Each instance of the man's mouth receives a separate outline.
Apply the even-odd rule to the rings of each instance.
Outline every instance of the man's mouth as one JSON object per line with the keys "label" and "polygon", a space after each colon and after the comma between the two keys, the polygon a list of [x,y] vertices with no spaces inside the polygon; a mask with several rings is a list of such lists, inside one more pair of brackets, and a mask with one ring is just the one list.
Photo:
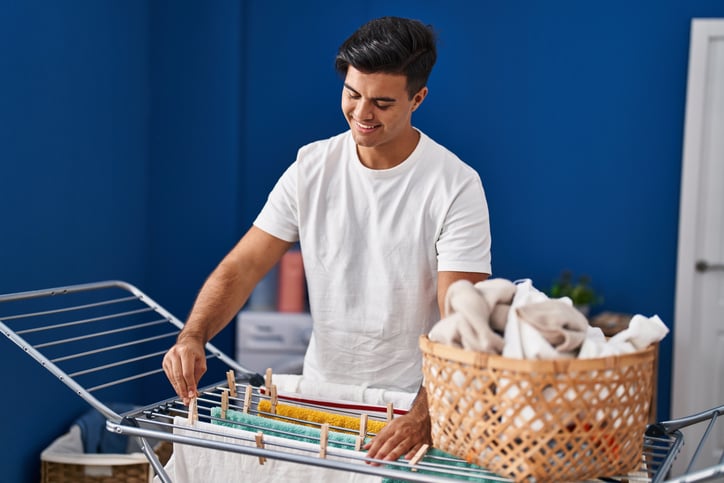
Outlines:
{"label": "man's mouth", "polygon": [[359,122],[360,121],[355,121],[356,126],[361,130],[364,131],[371,131],[378,127],[378,125],[367,124]]}

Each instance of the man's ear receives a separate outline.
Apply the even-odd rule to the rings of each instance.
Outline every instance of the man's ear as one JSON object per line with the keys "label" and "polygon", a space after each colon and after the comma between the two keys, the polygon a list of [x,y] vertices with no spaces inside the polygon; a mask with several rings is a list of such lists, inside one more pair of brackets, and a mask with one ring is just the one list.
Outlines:
{"label": "man's ear", "polygon": [[423,86],[413,97],[413,101],[412,110],[416,110],[426,97],[428,92],[428,90],[427,86]]}

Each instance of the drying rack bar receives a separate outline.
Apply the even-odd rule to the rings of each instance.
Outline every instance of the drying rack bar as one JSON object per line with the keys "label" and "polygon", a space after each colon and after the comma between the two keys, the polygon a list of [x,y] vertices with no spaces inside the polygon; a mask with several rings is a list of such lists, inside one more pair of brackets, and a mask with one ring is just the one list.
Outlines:
{"label": "drying rack bar", "polygon": [[[299,440],[299,435],[287,432],[282,428],[270,428],[267,424],[241,423],[247,431],[237,436],[224,432],[223,437],[237,440],[239,444],[215,440],[220,433],[211,429],[229,421],[212,415],[212,409],[221,406],[222,393],[230,391],[229,387],[220,383],[199,390],[198,399],[198,420],[206,424],[202,427],[179,423],[190,419],[189,408],[172,398],[159,404],[126,413],[120,423],[106,422],[107,429],[116,433],[170,441],[176,444],[183,444],[236,453],[259,458],[269,458],[284,461],[414,482],[431,482],[458,481],[463,477],[469,481],[501,482],[510,480],[465,463],[458,458],[440,455],[427,455],[413,466],[403,460],[392,462],[367,458],[363,452],[354,457],[355,462],[343,461],[335,452],[337,448],[351,451],[354,447],[354,442],[336,441],[334,446],[328,446],[325,458],[319,456],[320,439],[313,436],[302,436],[303,441],[315,445],[315,449],[308,449],[308,454],[295,454],[288,450],[299,450],[290,439],[289,444],[275,442],[262,449],[249,444],[254,443],[251,434],[261,431],[267,436],[286,438],[292,436]],[[229,409],[242,412],[247,391],[252,391],[250,399],[252,403],[248,411],[251,416],[258,416],[258,421],[277,419],[319,429],[322,424],[307,420],[283,416],[259,409],[259,402],[271,402],[271,396],[262,392],[262,388],[249,385],[238,387],[237,397],[229,397]],[[347,416],[361,416],[358,412],[345,409],[331,409],[321,404],[306,403],[306,407]],[[355,433],[351,428],[339,427],[329,427],[337,432]],[[373,415],[374,420],[382,420],[379,416]],[[367,436],[375,435],[368,431]]]}

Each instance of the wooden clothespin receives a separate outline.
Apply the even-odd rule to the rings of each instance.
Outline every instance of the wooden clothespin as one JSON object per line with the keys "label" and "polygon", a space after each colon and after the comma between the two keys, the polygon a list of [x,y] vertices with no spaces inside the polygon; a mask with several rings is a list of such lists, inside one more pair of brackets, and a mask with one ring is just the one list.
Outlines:
{"label": "wooden clothespin", "polygon": [[272,414],[276,414],[276,409],[278,401],[277,389],[277,385],[272,385],[271,388],[271,412]]}
{"label": "wooden clothespin", "polygon": [[221,417],[222,419],[226,419],[229,406],[229,391],[228,391],[224,389],[221,393]]}
{"label": "wooden clothespin", "polygon": [[[260,449],[264,449],[263,433],[262,431],[258,431],[255,437],[256,445],[256,447]],[[266,459],[265,457],[261,456],[258,457],[259,461],[259,464],[262,465],[265,463]]]}
{"label": "wooden clothespin", "polygon": [[368,415],[365,413],[360,414],[360,424],[359,433],[355,445],[355,451],[360,451],[361,449],[367,434]]}
{"label": "wooden clothespin", "polygon": [[190,400],[188,411],[188,422],[193,426],[198,419],[198,409],[197,398],[195,397]]}
{"label": "wooden clothespin", "polygon": [[236,383],[235,378],[234,371],[230,369],[226,373],[230,394],[233,398],[237,396],[236,387]]}
{"label": "wooden clothespin", "polygon": [[320,438],[320,449],[319,458],[326,458],[327,450],[328,437],[329,427],[329,423],[325,423],[321,425]]}
{"label": "wooden clothespin", "polygon": [[265,387],[268,392],[271,391],[272,381],[272,368],[268,368],[266,369],[265,378]]}
{"label": "wooden clothespin", "polygon": [[252,392],[252,386],[248,383],[245,390],[243,407],[242,409],[244,413],[248,414],[250,409]]}
{"label": "wooden clothespin", "polygon": [[[423,444],[423,445],[409,461],[409,465],[411,466],[415,466],[424,456],[427,452],[429,448],[429,444]],[[417,469],[412,467],[411,471],[417,471]]]}
{"label": "wooden clothespin", "polygon": [[389,402],[387,405],[387,421],[388,423],[393,420],[394,414],[394,407],[392,402]]}

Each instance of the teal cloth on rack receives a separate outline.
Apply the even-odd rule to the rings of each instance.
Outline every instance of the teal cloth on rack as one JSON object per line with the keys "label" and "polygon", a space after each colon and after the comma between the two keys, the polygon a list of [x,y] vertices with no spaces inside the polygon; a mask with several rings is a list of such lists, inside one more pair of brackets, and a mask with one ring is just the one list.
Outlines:
{"label": "teal cloth on rack", "polygon": [[[270,430],[270,435],[306,442],[318,443],[322,431],[313,427],[305,426],[254,415],[234,410],[227,410],[226,419],[221,420],[221,407],[211,407],[212,423],[224,426],[255,432],[264,429]],[[451,455],[435,448],[431,448],[426,454],[426,458],[435,457],[440,458],[440,464],[454,468],[482,471],[491,477],[495,477],[495,475],[475,465],[470,464],[458,459]],[[352,435],[330,431],[328,435],[328,445],[335,447],[346,449],[354,446],[356,442],[356,437]],[[490,480],[476,476],[469,476],[450,474],[444,476],[465,481],[472,481],[480,483],[498,481],[500,479]],[[416,471],[421,474],[439,475],[439,473],[428,471],[421,467],[417,466]],[[397,466],[393,469],[405,471],[412,471],[412,467]],[[403,483],[399,480],[384,479],[383,483]]]}
{"label": "teal cloth on rack", "polygon": [[[270,418],[257,416],[234,410],[227,410],[226,419],[224,420],[212,419],[212,423],[225,426],[238,428],[254,432],[260,429],[268,429],[273,436],[283,437],[307,442],[318,443],[321,435],[321,430],[313,427],[306,426],[285,422]],[[346,449],[354,448],[356,441],[356,437],[347,434],[330,431],[328,434],[328,445]],[[211,418],[221,418],[221,408],[215,407],[211,409]]]}

